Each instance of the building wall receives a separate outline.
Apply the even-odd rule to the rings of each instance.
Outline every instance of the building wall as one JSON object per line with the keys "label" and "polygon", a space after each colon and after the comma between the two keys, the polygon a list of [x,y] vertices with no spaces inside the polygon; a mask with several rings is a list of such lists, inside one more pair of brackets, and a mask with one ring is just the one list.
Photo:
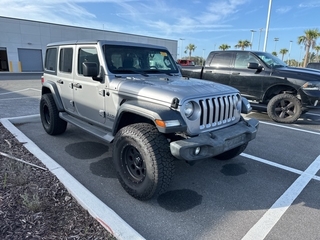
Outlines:
{"label": "building wall", "polygon": [[69,40],[74,40],[89,39],[94,40],[99,39],[124,41],[144,43],[165,46],[176,60],[177,54],[177,40],[173,40],[137,35],[93,29],[78,27],[55,24],[19,19],[0,17],[0,27],[1,31],[0,36],[0,49],[6,49],[8,65],[11,72],[21,72],[24,67],[21,63],[18,53],[18,49],[42,50],[43,60],[47,43]]}

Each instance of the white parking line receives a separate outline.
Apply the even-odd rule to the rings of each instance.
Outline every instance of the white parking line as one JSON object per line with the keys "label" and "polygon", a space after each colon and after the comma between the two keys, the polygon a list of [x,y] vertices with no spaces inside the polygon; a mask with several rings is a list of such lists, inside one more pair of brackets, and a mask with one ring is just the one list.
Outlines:
{"label": "white parking line", "polygon": [[0,93],[0,95],[6,95],[14,93],[18,93],[31,90],[33,91],[37,91],[40,92],[41,90],[33,88],[28,88],[24,89],[15,91],[6,92],[4,93]]}
{"label": "white parking line", "polygon": [[[247,158],[260,162],[265,164],[279,168],[287,171],[301,175],[303,174],[303,171],[292,168],[284,165],[280,164],[264,159],[254,156],[245,153],[241,153],[240,155]],[[320,181],[320,177],[316,176],[313,176],[313,179],[316,180]]]}
{"label": "white parking line", "polygon": [[272,123],[261,121],[258,122],[266,125],[276,126],[277,127],[284,128],[297,131],[308,133],[318,135],[320,135],[320,132],[311,131],[297,128],[286,126],[273,123]]}
{"label": "white parking line", "polygon": [[286,211],[291,205],[305,187],[320,169],[320,154],[315,160],[300,176],[283,194],[262,217],[247,233],[241,240],[261,240],[265,238]]}
{"label": "white parking line", "polygon": [[320,114],[314,113],[309,113],[309,112],[306,114],[316,116],[320,116]]}
{"label": "white parking line", "polygon": [[13,98],[0,99],[0,101],[6,101],[15,100],[28,99],[29,98],[40,99],[40,96],[33,96],[31,97],[27,97]]}

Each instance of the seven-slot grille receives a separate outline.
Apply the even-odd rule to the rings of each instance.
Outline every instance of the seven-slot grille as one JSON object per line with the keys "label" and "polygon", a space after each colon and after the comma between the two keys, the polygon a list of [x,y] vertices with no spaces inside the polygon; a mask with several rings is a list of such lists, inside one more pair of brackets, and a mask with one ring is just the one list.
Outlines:
{"label": "seven-slot grille", "polygon": [[203,99],[199,100],[199,104],[201,109],[200,124],[200,130],[213,127],[228,123],[235,120],[235,116],[237,109],[237,104],[239,97],[235,94],[232,95],[222,96],[211,98]]}

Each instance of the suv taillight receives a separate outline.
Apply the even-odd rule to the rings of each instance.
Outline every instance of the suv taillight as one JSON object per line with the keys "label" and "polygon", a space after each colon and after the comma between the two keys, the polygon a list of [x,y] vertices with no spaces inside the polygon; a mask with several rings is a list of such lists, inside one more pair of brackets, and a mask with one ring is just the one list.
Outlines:
{"label": "suv taillight", "polygon": [[44,82],[44,77],[42,75],[41,77],[41,82],[42,86]]}

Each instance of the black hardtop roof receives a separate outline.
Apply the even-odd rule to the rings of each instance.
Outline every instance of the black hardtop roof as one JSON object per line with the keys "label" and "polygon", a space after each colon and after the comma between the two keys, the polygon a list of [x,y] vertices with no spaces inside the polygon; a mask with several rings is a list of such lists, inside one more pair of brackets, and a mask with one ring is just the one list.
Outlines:
{"label": "black hardtop roof", "polygon": [[143,43],[138,43],[122,41],[118,41],[102,40],[71,40],[67,41],[55,42],[47,44],[47,47],[59,46],[64,45],[73,45],[90,44],[94,45],[98,44],[105,45],[103,44],[114,45],[133,46],[140,47],[146,47],[162,49],[167,49],[167,48],[163,46],[147,44]]}

